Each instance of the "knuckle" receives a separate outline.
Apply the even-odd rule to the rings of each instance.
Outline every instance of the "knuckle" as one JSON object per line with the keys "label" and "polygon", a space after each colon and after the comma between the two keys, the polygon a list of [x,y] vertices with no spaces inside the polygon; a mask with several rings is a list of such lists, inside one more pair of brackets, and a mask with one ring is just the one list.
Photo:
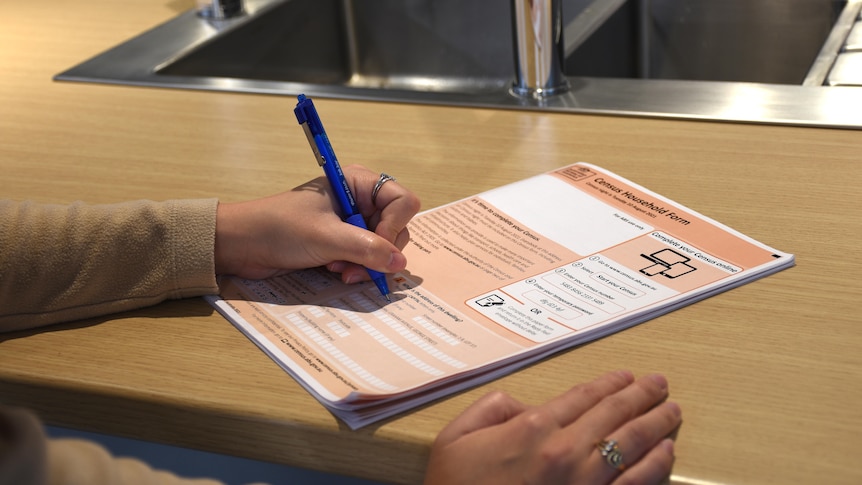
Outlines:
{"label": "knuckle", "polygon": [[633,421],[628,432],[626,447],[636,451],[639,450],[644,450],[650,445],[653,438],[647,428],[641,422]]}
{"label": "knuckle", "polygon": [[575,395],[580,399],[584,399],[586,402],[597,403],[606,397],[606,394],[596,386],[588,384],[573,387],[569,392]]}
{"label": "knuckle", "polygon": [[594,404],[598,403],[610,395],[625,387],[628,383],[623,375],[614,373],[604,376],[600,379],[590,382],[577,385],[568,391],[573,396],[580,400]]}
{"label": "knuckle", "polygon": [[574,454],[571,448],[567,443],[560,440],[550,440],[541,447],[538,453],[539,462],[544,473],[543,474],[554,476],[566,475],[566,471],[571,468],[574,460]]}
{"label": "knuckle", "polygon": [[680,417],[666,407],[661,410],[660,415],[662,422],[662,430],[666,433],[668,433],[678,426],[681,421]]}
{"label": "knuckle", "polygon": [[648,396],[652,399],[657,401],[663,397],[667,394],[667,390],[658,384],[655,380],[648,378],[643,378],[636,381],[636,385]]}
{"label": "knuckle", "polygon": [[415,214],[421,209],[421,202],[417,195],[416,195],[411,192],[407,192],[405,196],[405,203],[406,207],[410,213]]}
{"label": "knuckle", "polygon": [[521,414],[521,422],[525,433],[532,436],[548,434],[552,430],[558,428],[558,424],[551,413],[543,407],[534,407]]}
{"label": "knuckle", "polygon": [[379,246],[379,239],[373,237],[372,233],[369,232],[363,235],[365,242],[365,255],[368,260],[373,260],[381,248]]}
{"label": "knuckle", "polygon": [[614,394],[604,398],[601,405],[611,408],[611,410],[621,416],[631,419],[635,411],[633,407],[631,399],[619,394]]}
{"label": "knuckle", "polygon": [[484,396],[483,399],[488,401],[493,404],[502,404],[506,403],[512,399],[510,395],[500,390],[493,390]]}

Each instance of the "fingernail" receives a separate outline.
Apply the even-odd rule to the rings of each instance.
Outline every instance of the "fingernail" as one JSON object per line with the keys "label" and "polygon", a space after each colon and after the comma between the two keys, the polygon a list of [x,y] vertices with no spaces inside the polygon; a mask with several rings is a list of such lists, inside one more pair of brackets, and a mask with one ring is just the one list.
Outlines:
{"label": "fingernail", "polygon": [[631,371],[627,370],[620,370],[615,373],[627,381],[626,382],[630,383],[634,381],[634,375]]}
{"label": "fingernail", "polygon": [[653,374],[648,377],[652,380],[661,388],[659,389],[665,390],[668,388],[668,384],[667,380],[663,375],[659,374]]}
{"label": "fingernail", "polygon": [[660,444],[660,445],[664,450],[668,454],[673,456],[674,454],[674,442],[672,439],[666,438]]}
{"label": "fingernail", "polygon": [[680,406],[676,402],[668,401],[663,404],[666,406],[671,410],[676,417],[680,417],[682,412]]}

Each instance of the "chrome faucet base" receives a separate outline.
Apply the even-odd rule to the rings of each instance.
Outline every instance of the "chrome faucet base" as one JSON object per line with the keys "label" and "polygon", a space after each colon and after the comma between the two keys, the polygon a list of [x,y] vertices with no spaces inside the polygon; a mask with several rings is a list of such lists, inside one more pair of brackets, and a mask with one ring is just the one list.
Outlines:
{"label": "chrome faucet base", "polygon": [[562,70],[564,54],[562,10],[561,0],[512,0],[512,14],[515,60],[515,82],[510,92],[516,96],[540,99],[565,92],[570,88]]}
{"label": "chrome faucet base", "polygon": [[531,98],[537,100],[541,100],[546,98],[556,96],[567,92],[572,88],[567,79],[563,79],[561,83],[550,88],[531,88],[514,84],[509,91],[512,95],[522,98]]}
{"label": "chrome faucet base", "polygon": [[244,12],[242,0],[198,0],[197,5],[197,12],[200,17],[212,20],[221,20],[238,17],[244,15]]}

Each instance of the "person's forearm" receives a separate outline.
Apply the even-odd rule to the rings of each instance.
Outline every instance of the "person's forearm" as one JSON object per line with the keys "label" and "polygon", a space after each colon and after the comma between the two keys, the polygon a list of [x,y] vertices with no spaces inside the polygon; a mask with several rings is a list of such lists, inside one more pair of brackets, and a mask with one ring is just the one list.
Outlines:
{"label": "person's forearm", "polygon": [[47,439],[41,423],[33,413],[23,409],[4,407],[0,404],[0,485],[68,485],[85,483],[89,485],[139,484],[164,485],[224,485],[216,480],[182,478],[170,472],[151,468],[148,464],[134,458],[113,456],[109,451],[96,443],[78,439]]}
{"label": "person's forearm", "polygon": [[111,313],[152,305],[166,299],[195,296],[216,292],[213,255],[217,201],[213,199],[158,202],[139,201],[108,205],[89,205],[78,203],[69,206],[36,204],[28,202],[0,201],[0,331],[16,330]]}

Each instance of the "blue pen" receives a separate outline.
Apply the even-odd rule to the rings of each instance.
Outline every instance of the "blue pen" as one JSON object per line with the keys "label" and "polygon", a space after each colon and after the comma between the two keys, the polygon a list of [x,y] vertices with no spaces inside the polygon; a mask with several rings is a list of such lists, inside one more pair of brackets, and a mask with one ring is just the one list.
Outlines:
{"label": "blue pen", "polygon": [[[346,180],[312,101],[303,94],[300,94],[294,111],[299,124],[302,125],[318,163],[323,169],[327,179],[343,213],[342,217],[344,221],[353,225],[367,230],[367,226],[356,205],[355,200]],[[383,296],[390,302],[389,290],[385,274],[376,271],[371,269],[367,269],[369,275]]]}

